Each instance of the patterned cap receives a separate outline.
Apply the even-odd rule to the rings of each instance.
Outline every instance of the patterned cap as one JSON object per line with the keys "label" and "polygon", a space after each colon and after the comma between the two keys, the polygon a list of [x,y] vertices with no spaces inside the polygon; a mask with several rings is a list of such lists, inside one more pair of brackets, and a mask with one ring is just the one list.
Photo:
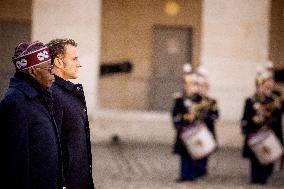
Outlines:
{"label": "patterned cap", "polygon": [[49,52],[48,47],[47,47],[42,43],[38,41],[36,41],[32,43],[25,42],[21,43],[15,48],[15,52],[13,57],[12,59],[14,64],[16,68],[16,70],[23,70],[36,65],[41,64],[48,61],[51,61],[50,53]]}

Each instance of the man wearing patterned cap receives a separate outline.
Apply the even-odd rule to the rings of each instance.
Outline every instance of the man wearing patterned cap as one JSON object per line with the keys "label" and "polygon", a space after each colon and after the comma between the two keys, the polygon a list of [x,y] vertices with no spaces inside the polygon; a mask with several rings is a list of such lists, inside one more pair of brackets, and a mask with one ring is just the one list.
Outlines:
{"label": "man wearing patterned cap", "polygon": [[25,189],[58,189],[63,187],[61,152],[58,130],[53,117],[52,108],[52,99],[49,90],[54,80],[54,76],[51,73],[51,67],[49,49],[42,43],[37,41],[32,43],[25,42],[18,45],[15,49],[14,55],[12,59],[16,70],[14,76],[10,79],[10,83],[4,98],[0,103],[1,137],[1,157],[3,158],[1,167],[2,179],[1,185],[14,189],[18,188]]}

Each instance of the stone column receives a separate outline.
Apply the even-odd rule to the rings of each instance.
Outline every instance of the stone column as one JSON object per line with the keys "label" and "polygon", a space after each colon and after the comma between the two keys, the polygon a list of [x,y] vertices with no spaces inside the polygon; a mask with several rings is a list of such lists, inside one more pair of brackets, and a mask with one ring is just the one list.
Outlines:
{"label": "stone column", "polygon": [[90,120],[93,121],[97,108],[97,96],[99,64],[100,47],[101,11],[101,0],[33,0],[32,13],[32,41],[37,40],[47,42],[55,38],[73,38],[78,44],[79,54],[82,67],[80,71],[80,75],[78,81],[73,81],[82,83],[84,87]]}
{"label": "stone column", "polygon": [[221,113],[221,120],[235,121],[239,121],[243,112],[245,98],[254,92],[254,80],[257,66],[267,60],[269,48],[269,26],[270,0],[204,0],[202,14],[202,31],[201,58],[202,62],[208,69],[212,95],[216,97],[218,101]]}

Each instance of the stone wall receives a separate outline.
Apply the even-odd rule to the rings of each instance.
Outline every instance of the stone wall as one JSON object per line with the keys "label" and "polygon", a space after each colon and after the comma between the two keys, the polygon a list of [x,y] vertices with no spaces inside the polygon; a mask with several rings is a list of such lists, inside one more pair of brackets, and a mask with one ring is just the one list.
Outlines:
{"label": "stone wall", "polygon": [[31,0],[12,0],[14,1],[6,0],[2,0],[0,7],[0,100],[4,94],[9,82],[9,78],[13,75],[14,71],[14,67],[12,63],[11,58],[14,53],[14,49],[20,42],[25,41],[30,41],[31,35],[31,4],[32,4]]}
{"label": "stone wall", "polygon": [[257,66],[263,63],[268,59],[269,45],[269,28],[270,0],[219,0],[213,1],[209,0],[205,0],[203,5],[202,24],[203,31],[202,36],[202,41],[201,56],[202,62],[208,69],[212,95],[217,98],[220,107],[221,119],[235,121],[240,120],[243,110],[245,98],[254,93],[254,80]]}
{"label": "stone wall", "polygon": [[199,64],[200,50],[201,26],[201,0],[179,0],[175,1],[178,5],[178,13],[174,16],[169,16],[165,11],[165,3],[170,1],[136,0],[102,0],[102,33],[101,46],[102,44],[101,59],[101,63],[113,63],[127,60],[132,61],[134,68],[131,74],[118,74],[114,76],[108,76],[100,78],[99,85],[99,103],[101,108],[106,109],[141,110],[148,110],[149,104],[149,81],[152,69],[153,43],[153,26],[158,25],[173,27],[193,27],[193,48],[192,63],[195,65]]}

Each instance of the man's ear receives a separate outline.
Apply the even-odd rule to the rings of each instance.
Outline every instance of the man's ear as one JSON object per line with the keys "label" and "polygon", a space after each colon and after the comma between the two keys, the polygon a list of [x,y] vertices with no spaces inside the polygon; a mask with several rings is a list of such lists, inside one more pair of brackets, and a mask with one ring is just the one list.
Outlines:
{"label": "man's ear", "polygon": [[59,58],[55,58],[53,63],[54,67],[60,68],[64,68],[64,64],[62,60]]}
{"label": "man's ear", "polygon": [[36,78],[37,72],[36,68],[32,67],[30,69],[29,67],[26,71],[28,74],[34,78]]}

